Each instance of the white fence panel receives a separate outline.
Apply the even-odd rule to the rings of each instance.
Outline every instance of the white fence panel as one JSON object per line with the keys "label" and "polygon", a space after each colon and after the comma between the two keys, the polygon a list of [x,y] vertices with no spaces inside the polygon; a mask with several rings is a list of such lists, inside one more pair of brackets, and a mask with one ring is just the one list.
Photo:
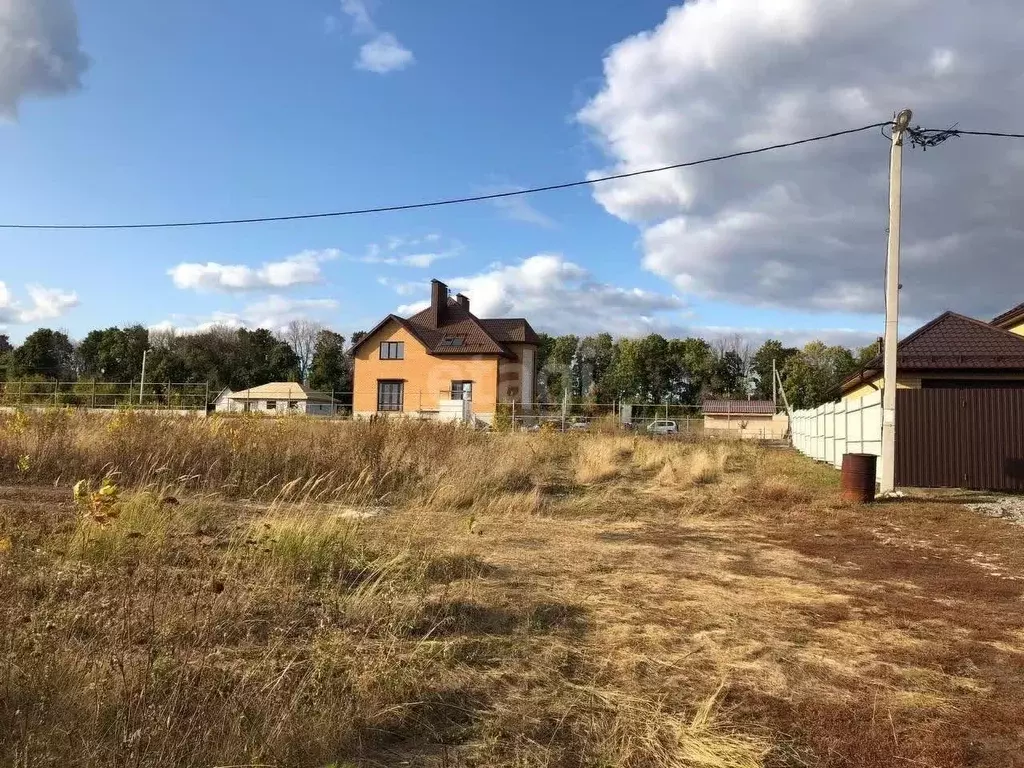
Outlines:
{"label": "white fence panel", "polygon": [[811,409],[794,411],[791,420],[792,443],[797,450],[813,459],[826,462],[840,468],[844,453],[868,453],[879,456],[877,468],[881,474],[881,392],[875,392],[862,398],[830,403]]}

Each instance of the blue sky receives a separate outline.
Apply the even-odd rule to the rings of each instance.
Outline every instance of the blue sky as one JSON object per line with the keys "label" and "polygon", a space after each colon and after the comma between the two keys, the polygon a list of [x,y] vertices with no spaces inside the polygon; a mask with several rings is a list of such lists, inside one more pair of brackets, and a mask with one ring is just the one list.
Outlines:
{"label": "blue sky", "polygon": [[[795,51],[815,56],[789,22],[828,25],[835,20],[800,0],[780,4],[783,25],[752,37],[725,0],[697,2],[699,14],[660,0],[596,0],[586,3],[512,3],[321,0],[287,4],[265,0],[71,3],[13,0],[8,38],[42,39],[80,71],[79,83],[0,73],[0,112],[6,95],[9,120],[0,123],[0,221],[10,223],[131,222],[273,215],[400,203],[571,180],[593,172],[678,162],[766,138],[769,142],[884,119],[897,98],[870,76],[789,71],[779,64]],[[365,217],[213,228],[98,232],[0,231],[0,320],[14,339],[45,323],[80,336],[91,328],[136,322],[190,328],[213,322],[279,324],[309,316],[345,332],[371,326],[384,314],[424,299],[432,276],[466,289],[480,313],[525,313],[539,330],[559,331],[775,333],[796,340],[816,335],[861,342],[880,333],[886,146],[876,135],[862,135],[831,146],[660,181],[538,194],[503,206],[488,203]],[[909,299],[908,323],[950,305],[968,312],[993,312],[1013,297],[1008,289],[959,291],[969,265],[952,233],[928,214],[929,224],[910,224],[923,276],[936,267],[929,243],[945,243],[952,256],[945,283],[929,276]],[[764,95],[748,103],[762,128],[710,135],[694,116],[735,107],[720,98],[731,90]],[[797,120],[786,99],[803,88],[833,105],[815,124]],[[962,55],[951,31],[942,40],[921,42],[935,68]],[[778,72],[729,64],[742,40]],[[676,45],[693,52],[699,42],[701,63],[671,60]],[[952,108],[926,90],[923,97],[943,119]],[[943,81],[930,86],[939,95],[957,70],[949,63]],[[942,172],[967,173],[954,155]],[[858,203],[834,192],[837,178]],[[746,24],[764,27],[752,13]]]}

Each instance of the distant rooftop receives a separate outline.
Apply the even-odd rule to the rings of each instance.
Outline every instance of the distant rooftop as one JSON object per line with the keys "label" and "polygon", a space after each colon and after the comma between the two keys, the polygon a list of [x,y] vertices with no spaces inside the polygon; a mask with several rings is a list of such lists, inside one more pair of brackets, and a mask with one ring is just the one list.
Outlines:
{"label": "distant rooftop", "polygon": [[702,404],[702,410],[707,415],[774,415],[778,409],[773,401],[761,400],[705,400]]}
{"label": "distant rooftop", "polygon": [[234,400],[287,400],[331,403],[330,395],[314,391],[297,382],[273,382],[228,394],[228,398]]}

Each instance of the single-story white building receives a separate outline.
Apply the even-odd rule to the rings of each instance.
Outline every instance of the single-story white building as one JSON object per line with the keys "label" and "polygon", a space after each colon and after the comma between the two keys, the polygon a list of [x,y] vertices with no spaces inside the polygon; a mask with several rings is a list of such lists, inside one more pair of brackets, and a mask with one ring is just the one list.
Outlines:
{"label": "single-story white building", "polygon": [[296,382],[272,382],[245,390],[234,392],[224,389],[214,402],[214,411],[222,412],[297,413],[328,416],[334,414],[335,406],[331,395],[314,391]]}
{"label": "single-story white building", "polygon": [[788,413],[779,412],[776,404],[772,401],[752,400],[705,400],[702,404],[705,433],[750,439],[775,440],[782,439],[787,433],[789,426]]}

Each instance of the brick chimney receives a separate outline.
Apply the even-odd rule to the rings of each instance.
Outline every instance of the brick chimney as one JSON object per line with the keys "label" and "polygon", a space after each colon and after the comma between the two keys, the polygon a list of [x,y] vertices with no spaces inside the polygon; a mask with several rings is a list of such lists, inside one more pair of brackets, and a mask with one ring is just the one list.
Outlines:
{"label": "brick chimney", "polygon": [[468,297],[458,292],[455,297],[458,304],[464,311],[469,312],[470,310],[470,303]]}
{"label": "brick chimney", "polygon": [[447,306],[448,294],[448,289],[447,285],[436,279],[431,280],[431,291],[430,318],[435,328],[443,325]]}

